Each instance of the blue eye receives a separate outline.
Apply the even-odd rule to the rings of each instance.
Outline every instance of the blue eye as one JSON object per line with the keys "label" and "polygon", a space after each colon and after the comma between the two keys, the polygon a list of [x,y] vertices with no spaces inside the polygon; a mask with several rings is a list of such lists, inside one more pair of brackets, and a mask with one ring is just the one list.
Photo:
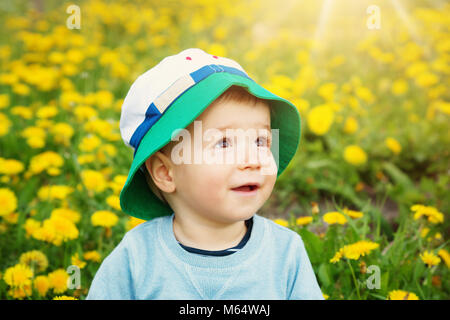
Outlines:
{"label": "blue eye", "polygon": [[256,141],[257,141],[257,145],[260,147],[267,147],[269,145],[269,141],[266,137],[262,136],[264,137],[258,137]]}
{"label": "blue eye", "polygon": [[[225,138],[221,138],[215,145],[216,148],[227,148],[231,147],[231,141],[229,138],[223,137]],[[258,147],[266,147],[270,146],[270,139],[264,136],[261,136],[256,139],[256,143]]]}
{"label": "blue eye", "polygon": [[215,147],[224,148],[229,147],[230,145],[229,139],[225,138],[220,139],[216,144]]}

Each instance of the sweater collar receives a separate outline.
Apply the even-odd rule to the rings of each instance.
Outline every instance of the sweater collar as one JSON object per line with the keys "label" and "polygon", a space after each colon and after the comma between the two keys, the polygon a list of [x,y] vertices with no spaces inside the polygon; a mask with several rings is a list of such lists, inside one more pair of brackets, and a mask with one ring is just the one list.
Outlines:
{"label": "sweater collar", "polygon": [[245,262],[253,259],[265,245],[263,242],[265,239],[264,235],[266,232],[266,221],[260,216],[254,213],[252,230],[249,238],[245,246],[238,251],[230,255],[222,256],[204,256],[189,252],[181,247],[175,237],[173,229],[174,212],[173,215],[161,217],[158,226],[158,238],[161,247],[168,257],[176,261],[196,267],[204,268],[225,269],[230,269],[238,266]]}

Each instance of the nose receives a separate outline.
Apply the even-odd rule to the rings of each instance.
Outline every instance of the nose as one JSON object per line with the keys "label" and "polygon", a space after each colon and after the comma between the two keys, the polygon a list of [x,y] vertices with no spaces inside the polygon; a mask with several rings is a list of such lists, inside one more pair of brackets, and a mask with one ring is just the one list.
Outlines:
{"label": "nose", "polygon": [[261,167],[261,161],[260,156],[258,153],[258,147],[251,143],[249,147],[247,143],[245,143],[244,146],[244,150],[238,150],[237,155],[237,160],[238,168],[242,170],[247,169],[260,169]]}

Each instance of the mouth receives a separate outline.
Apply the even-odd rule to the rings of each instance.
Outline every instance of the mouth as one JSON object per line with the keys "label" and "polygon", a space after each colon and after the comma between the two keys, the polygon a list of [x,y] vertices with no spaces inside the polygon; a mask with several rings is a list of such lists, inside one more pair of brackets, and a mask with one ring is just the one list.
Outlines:
{"label": "mouth", "polygon": [[230,189],[236,192],[238,192],[242,194],[246,194],[251,195],[256,194],[256,191],[260,188],[260,184],[258,183],[248,183],[243,185]]}

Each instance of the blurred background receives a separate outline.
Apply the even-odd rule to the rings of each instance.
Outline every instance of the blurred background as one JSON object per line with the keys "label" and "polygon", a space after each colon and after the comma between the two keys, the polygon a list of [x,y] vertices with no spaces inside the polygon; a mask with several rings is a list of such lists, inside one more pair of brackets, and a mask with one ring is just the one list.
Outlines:
{"label": "blurred background", "polygon": [[[0,7],[0,299],[83,299],[99,265],[127,231],[141,222],[121,212],[118,197],[132,161],[132,150],[126,147],[120,137],[119,124],[121,105],[132,82],[166,56],[193,47],[238,61],[254,80],[296,105],[302,117],[302,138],[297,154],[278,181],[271,197],[258,213],[298,232],[304,240],[324,295],[331,299],[381,299],[392,298],[449,299],[448,247],[450,197],[449,193],[450,39],[450,5],[445,1],[398,0],[382,1],[347,0],[297,1],[260,1],[236,0],[217,2],[203,0],[181,1],[2,1]],[[349,265],[331,260],[339,249],[362,240],[371,240],[379,246],[373,251],[363,248],[356,260],[348,256]],[[369,262],[381,267],[381,288],[372,290],[357,284],[368,276],[364,268]],[[67,284],[72,280],[66,269],[71,264],[81,269],[81,286],[77,289]]]}

